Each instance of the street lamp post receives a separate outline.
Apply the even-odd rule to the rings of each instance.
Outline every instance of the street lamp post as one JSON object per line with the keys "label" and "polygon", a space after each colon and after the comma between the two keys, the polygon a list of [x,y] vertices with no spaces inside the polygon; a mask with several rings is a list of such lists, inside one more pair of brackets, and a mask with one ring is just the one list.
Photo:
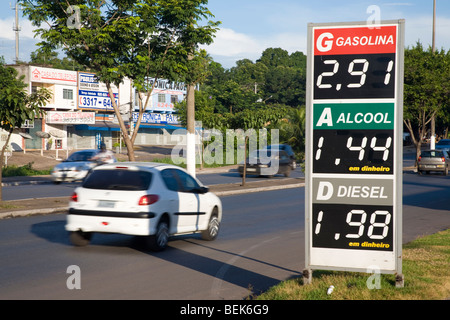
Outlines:
{"label": "street lamp post", "polygon": [[[433,17],[432,36],[432,52],[434,55],[435,49],[435,38],[436,18],[436,0],[433,0]],[[430,145],[430,149],[434,149],[435,147],[436,138],[435,131],[435,114],[432,115],[431,124],[431,130]]]}

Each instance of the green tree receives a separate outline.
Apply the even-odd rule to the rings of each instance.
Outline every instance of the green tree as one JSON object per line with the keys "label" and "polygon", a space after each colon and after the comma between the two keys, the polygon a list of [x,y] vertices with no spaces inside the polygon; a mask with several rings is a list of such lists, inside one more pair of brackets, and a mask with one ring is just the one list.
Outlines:
{"label": "green tree", "polygon": [[220,113],[233,113],[240,112],[248,108],[253,108],[259,97],[254,93],[254,91],[243,88],[239,83],[232,79],[230,79],[219,85],[214,87],[211,91],[219,105],[216,110]]}
{"label": "green tree", "polygon": [[280,123],[279,127],[280,133],[280,143],[285,143],[291,145],[295,153],[300,154],[304,153],[305,149],[305,106],[302,106],[298,108],[288,108],[287,115],[284,120]]}
{"label": "green tree", "polygon": [[261,62],[269,68],[275,68],[279,66],[291,66],[291,62],[289,54],[286,50],[279,48],[269,48],[265,50],[264,50],[260,58],[257,62]]}
{"label": "green tree", "polygon": [[305,103],[305,75],[301,70],[285,66],[277,66],[266,73],[266,79],[264,89],[265,95],[269,96],[268,102],[288,105],[293,107],[297,107]]}
{"label": "green tree", "polygon": [[[213,16],[205,6],[208,0],[117,0],[113,1],[97,0],[73,0],[67,1],[21,0],[25,13],[34,24],[40,27],[36,32],[43,40],[39,45],[48,50],[62,47],[67,56],[96,74],[99,81],[105,82],[127,148],[129,160],[135,160],[133,147],[143,113],[148,105],[155,82],[151,82],[150,78],[165,78],[178,81],[184,81],[189,84],[195,83],[197,77],[198,63],[202,60],[202,54],[197,48],[202,44],[210,44],[219,22],[203,21]],[[146,95],[145,99],[139,102],[139,116],[132,135],[130,135],[113,96],[111,84],[119,85],[125,77],[131,79],[136,89]]]}
{"label": "green tree", "polygon": [[43,50],[42,48],[38,48],[38,49],[32,52],[30,56],[30,64],[33,64],[48,67],[59,69],[79,71],[83,71],[84,67],[73,60],[65,56],[61,60],[58,56],[58,52],[49,50]]}
{"label": "green tree", "polygon": [[242,90],[253,92],[256,96],[258,93],[259,87],[264,84],[265,79],[265,75],[268,69],[267,66],[262,63],[258,62],[254,63],[248,59],[244,59],[236,62],[236,66],[230,69],[230,77],[237,83],[238,83]]}
{"label": "green tree", "polygon": [[432,52],[431,48],[424,50],[421,44],[417,43],[415,47],[405,49],[404,91],[404,123],[410,134],[413,142],[416,147],[416,160],[421,153],[421,146],[427,133],[432,117],[437,116],[441,114],[444,106],[448,105],[450,89],[450,63],[449,54],[442,51]]}
{"label": "green tree", "polygon": [[3,88],[0,91],[0,127],[4,130],[8,132],[7,138],[1,150],[0,159],[1,157],[0,172],[0,201],[2,201],[2,190],[1,185],[5,151],[9,143],[10,138],[14,130],[20,127],[27,120],[33,119],[38,116],[42,116],[42,112],[41,107],[44,106],[51,97],[51,93],[47,89],[43,88],[29,95],[26,89],[28,87],[23,81],[24,76],[18,79],[18,73],[14,68],[5,66],[2,59],[0,59],[0,88]]}
{"label": "green tree", "polygon": [[267,69],[261,90],[264,101],[274,104],[284,104],[293,107],[298,107],[305,104],[306,76],[306,56],[300,52],[295,52],[290,55],[287,51],[280,48],[268,48],[263,52],[261,57],[257,62],[265,65]]}

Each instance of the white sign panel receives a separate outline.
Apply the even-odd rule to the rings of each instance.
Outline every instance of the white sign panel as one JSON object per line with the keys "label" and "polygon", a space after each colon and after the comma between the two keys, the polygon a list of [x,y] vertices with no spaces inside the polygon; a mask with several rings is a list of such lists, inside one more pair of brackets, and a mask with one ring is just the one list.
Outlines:
{"label": "white sign panel", "polygon": [[[94,73],[78,72],[78,109],[92,109],[109,111],[113,111],[113,108],[109,94],[105,84],[98,81]],[[117,87],[113,85],[111,85],[115,100],[117,105],[118,103],[119,91]]]}
{"label": "white sign panel", "polygon": [[48,111],[46,121],[50,124],[95,124],[95,112],[68,112]]}
{"label": "white sign panel", "polygon": [[37,67],[30,67],[30,78],[32,82],[48,83],[55,84],[61,84],[75,86],[77,85],[77,72],[75,71],[62,70],[58,69]]}
{"label": "white sign panel", "polygon": [[[173,114],[151,113],[143,113],[141,121],[142,124],[180,124],[180,122],[177,115]],[[133,122],[137,122],[139,114],[140,113],[134,112],[133,115]]]}

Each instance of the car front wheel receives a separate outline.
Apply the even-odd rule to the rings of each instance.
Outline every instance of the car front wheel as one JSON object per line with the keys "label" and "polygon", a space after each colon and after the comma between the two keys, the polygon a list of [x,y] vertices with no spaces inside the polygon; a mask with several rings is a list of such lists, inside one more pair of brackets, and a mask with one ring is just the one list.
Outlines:
{"label": "car front wheel", "polygon": [[202,231],[201,236],[203,240],[212,241],[216,239],[219,233],[220,227],[220,222],[216,213],[213,213],[208,224],[208,226],[206,230]]}

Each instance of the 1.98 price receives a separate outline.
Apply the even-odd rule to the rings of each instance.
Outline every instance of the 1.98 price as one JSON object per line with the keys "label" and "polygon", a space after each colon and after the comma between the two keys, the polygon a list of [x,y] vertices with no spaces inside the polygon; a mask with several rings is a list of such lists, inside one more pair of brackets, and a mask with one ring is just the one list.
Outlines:
{"label": "1.98 price", "polygon": [[342,248],[379,250],[392,250],[392,235],[393,223],[392,206],[380,206],[366,205],[362,206],[354,205],[326,204],[313,204],[313,223],[312,227],[313,247]]}

